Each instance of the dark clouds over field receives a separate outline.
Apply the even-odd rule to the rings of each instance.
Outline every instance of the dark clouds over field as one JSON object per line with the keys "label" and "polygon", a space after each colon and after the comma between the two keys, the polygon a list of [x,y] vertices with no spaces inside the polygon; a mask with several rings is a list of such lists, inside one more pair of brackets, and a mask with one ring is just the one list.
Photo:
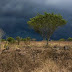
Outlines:
{"label": "dark clouds over field", "polygon": [[[59,13],[63,15],[65,19],[69,20],[69,23],[68,23],[70,27],[72,26],[70,20],[71,22],[72,17],[71,19],[72,16],[71,11],[72,13],[72,8],[71,10],[72,4],[71,5],[72,1],[72,0],[0,0],[0,27],[4,29],[4,31],[8,34],[6,35],[13,36],[18,36],[16,35],[26,36],[24,37],[31,35],[29,36],[36,37],[37,35],[35,32],[28,28],[28,25],[26,23],[29,19],[30,18],[34,16],[38,13],[42,13],[46,11],[48,12],[52,12]],[[66,33],[70,33],[65,29],[63,28]],[[54,36],[56,36],[57,33],[56,32]],[[65,37],[64,35],[65,35],[65,34],[61,36],[62,38],[62,36]],[[68,34],[67,38],[69,36]],[[69,29],[70,31],[70,28]]]}

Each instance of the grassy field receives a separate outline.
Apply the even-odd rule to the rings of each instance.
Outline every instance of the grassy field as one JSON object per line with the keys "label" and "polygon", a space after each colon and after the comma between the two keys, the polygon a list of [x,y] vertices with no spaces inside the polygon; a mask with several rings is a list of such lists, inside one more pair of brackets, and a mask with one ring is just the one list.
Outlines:
{"label": "grassy field", "polygon": [[31,41],[30,44],[26,44],[23,42],[19,43],[21,44],[19,45],[16,44],[18,43],[12,44],[7,45],[9,46],[9,48],[7,51],[4,47],[5,42],[2,42],[2,46],[0,47],[2,47],[0,51],[0,72],[72,72],[72,42],[64,41],[66,42],[60,41],[50,41],[49,44],[49,48],[46,47],[45,44],[46,46],[46,41]]}

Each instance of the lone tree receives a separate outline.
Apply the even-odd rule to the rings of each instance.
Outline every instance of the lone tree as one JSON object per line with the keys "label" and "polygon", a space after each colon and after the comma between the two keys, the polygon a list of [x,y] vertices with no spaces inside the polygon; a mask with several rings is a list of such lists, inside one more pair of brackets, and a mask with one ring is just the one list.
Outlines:
{"label": "lone tree", "polygon": [[41,34],[43,38],[47,40],[47,45],[48,47],[48,42],[51,36],[57,28],[61,26],[66,24],[67,23],[63,18],[61,15],[58,15],[53,13],[49,14],[51,13],[46,13],[45,11],[44,15],[39,14],[36,16],[32,18],[29,19],[31,20],[27,22],[35,31]]}

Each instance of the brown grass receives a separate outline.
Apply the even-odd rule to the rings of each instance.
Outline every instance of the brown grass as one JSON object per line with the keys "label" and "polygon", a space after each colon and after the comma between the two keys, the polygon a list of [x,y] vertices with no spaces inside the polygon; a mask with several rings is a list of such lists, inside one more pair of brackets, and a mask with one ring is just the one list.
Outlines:
{"label": "brown grass", "polygon": [[[0,72],[72,72],[72,50],[71,45],[72,47],[72,42],[65,42],[53,41],[49,42],[49,44],[51,48],[45,48],[46,42],[47,41],[37,41],[39,42],[35,41],[33,41],[29,44],[31,45],[25,45],[24,42],[21,42],[20,45],[15,44],[9,45],[10,50],[9,48],[9,50],[5,50],[3,51],[4,48],[3,47],[2,45],[2,48],[0,56]],[[69,46],[69,49],[65,50],[64,50],[63,46]],[[54,46],[57,46],[55,49]],[[2,43],[3,44],[4,46],[4,43]]]}

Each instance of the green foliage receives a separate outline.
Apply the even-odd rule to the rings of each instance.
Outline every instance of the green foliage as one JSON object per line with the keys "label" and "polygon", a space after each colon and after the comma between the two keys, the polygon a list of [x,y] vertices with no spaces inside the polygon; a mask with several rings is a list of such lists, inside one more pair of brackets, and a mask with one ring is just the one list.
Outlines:
{"label": "green foliage", "polygon": [[24,41],[24,38],[21,38],[21,41]]}
{"label": "green foliage", "polygon": [[23,40],[25,44],[25,45],[29,45],[31,40],[31,38],[29,37],[25,38]]}
{"label": "green foliage", "polygon": [[9,43],[15,43],[15,39],[11,37],[8,37],[7,40]]}
{"label": "green foliage", "polygon": [[26,41],[26,38],[24,38],[23,41]]}
{"label": "green foliage", "polygon": [[21,39],[18,35],[16,38],[17,42],[18,40],[18,46],[20,43]]}
{"label": "green foliage", "polygon": [[72,38],[70,37],[66,40],[71,41],[72,41]]}
{"label": "green foliage", "polygon": [[27,37],[26,40],[29,41],[32,39],[29,37]]}
{"label": "green foliage", "polygon": [[7,41],[4,39],[2,39],[2,41]]}
{"label": "green foliage", "polygon": [[63,38],[58,41],[65,41],[65,39]]}
{"label": "green foliage", "polygon": [[66,24],[67,23],[63,18],[61,15],[59,15],[52,13],[53,14],[47,13],[45,11],[44,15],[39,14],[36,16],[32,18],[29,19],[31,20],[27,22],[36,32],[40,33],[43,37],[44,38],[47,40],[47,45],[48,43],[48,41],[51,36],[57,28]]}

